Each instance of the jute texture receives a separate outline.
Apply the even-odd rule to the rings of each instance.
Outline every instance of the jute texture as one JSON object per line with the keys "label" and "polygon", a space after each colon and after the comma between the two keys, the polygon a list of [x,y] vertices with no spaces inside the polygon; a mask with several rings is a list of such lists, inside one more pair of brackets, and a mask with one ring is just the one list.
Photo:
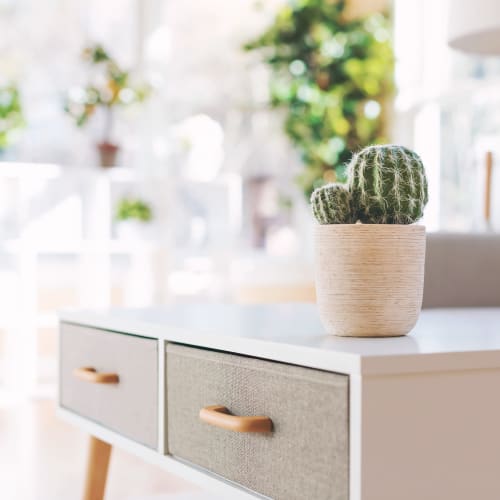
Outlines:
{"label": "jute texture", "polygon": [[333,225],[315,225],[315,262],[317,301],[321,320],[328,334],[343,336],[375,337],[384,336],[399,336],[407,334],[415,325],[421,309],[424,280],[425,246],[425,227],[416,225],[372,224],[339,224]]}

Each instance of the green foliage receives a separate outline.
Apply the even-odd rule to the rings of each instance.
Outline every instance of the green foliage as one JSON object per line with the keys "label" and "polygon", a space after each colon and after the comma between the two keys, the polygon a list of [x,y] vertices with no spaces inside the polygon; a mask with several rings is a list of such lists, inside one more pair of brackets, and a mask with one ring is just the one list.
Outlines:
{"label": "green foliage", "polygon": [[153,215],[150,205],[139,199],[134,199],[124,198],[118,202],[115,218],[119,221],[136,220],[143,222],[148,222],[152,220]]}
{"label": "green foliage", "polygon": [[[143,84],[134,86],[130,82],[130,73],[120,67],[116,61],[109,55],[100,44],[83,49],[83,58],[86,62],[100,70],[98,78],[84,86],[75,88],[68,92],[65,102],[64,108],[67,113],[74,118],[77,126],[84,126],[98,107],[104,107],[109,116],[113,107],[120,105],[127,105],[143,101],[150,93],[150,86]],[[105,137],[110,136],[112,123],[110,116],[106,123]]]}
{"label": "green foliage", "polygon": [[20,94],[16,85],[11,84],[6,86],[0,87],[0,150],[4,149],[11,145],[15,140],[16,136],[25,125],[22,108]]}
{"label": "green foliage", "polygon": [[410,224],[419,220],[423,215],[423,211],[428,199],[428,185],[424,167],[420,157],[414,152],[402,146],[390,145],[368,146],[353,156],[348,167],[348,183],[346,187],[333,184],[318,188],[312,193],[311,202],[314,215],[320,224],[341,224],[358,222],[376,224]]}
{"label": "green foliage", "polygon": [[313,189],[331,180],[346,181],[345,163],[349,160],[351,151],[370,144],[384,142],[383,133],[384,126],[382,110],[393,88],[393,55],[390,41],[389,22],[387,16],[375,13],[364,19],[349,19],[345,17],[346,1],[314,0],[290,0],[279,12],[272,26],[260,37],[244,46],[248,50],[261,49],[272,70],[271,93],[272,106],[286,108],[287,114],[285,125],[286,132],[301,152],[306,167],[298,180],[306,195],[310,195]]}

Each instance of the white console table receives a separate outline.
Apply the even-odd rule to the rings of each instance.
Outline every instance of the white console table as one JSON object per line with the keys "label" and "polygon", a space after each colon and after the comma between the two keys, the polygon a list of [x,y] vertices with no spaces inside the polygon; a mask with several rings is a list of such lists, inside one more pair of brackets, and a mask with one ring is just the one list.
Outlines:
{"label": "white console table", "polygon": [[154,309],[64,312],[61,316],[59,414],[92,435],[85,499],[102,499],[111,445],[118,446],[216,492],[220,499],[267,497],[282,499],[335,500],[499,500],[500,488],[500,309],[425,310],[412,333],[406,337],[386,339],[354,339],[326,336],[313,305],[235,306],[231,305],[185,305]]}

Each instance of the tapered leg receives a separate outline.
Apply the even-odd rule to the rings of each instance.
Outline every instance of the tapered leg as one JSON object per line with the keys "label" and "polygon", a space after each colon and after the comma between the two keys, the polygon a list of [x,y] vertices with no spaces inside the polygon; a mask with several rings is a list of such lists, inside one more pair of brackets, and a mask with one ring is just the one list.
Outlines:
{"label": "tapered leg", "polygon": [[83,500],[103,500],[106,483],[110,454],[112,449],[111,445],[91,435],[89,443],[88,459],[86,475],[85,488]]}

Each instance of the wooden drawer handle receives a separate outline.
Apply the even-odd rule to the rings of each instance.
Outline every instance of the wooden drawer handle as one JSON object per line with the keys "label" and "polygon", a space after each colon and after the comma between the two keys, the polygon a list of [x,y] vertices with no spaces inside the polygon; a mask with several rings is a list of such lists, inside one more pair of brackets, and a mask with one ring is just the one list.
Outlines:
{"label": "wooden drawer handle", "polygon": [[73,375],[80,380],[92,383],[101,384],[116,384],[119,382],[119,378],[118,374],[114,373],[97,372],[95,368],[91,367],[82,367],[74,370]]}
{"label": "wooden drawer handle", "polygon": [[223,406],[215,405],[202,408],[199,413],[199,418],[204,422],[211,425],[236,432],[246,432],[267,433],[272,431],[272,421],[269,417],[263,416],[239,416],[231,415],[228,409]]}

